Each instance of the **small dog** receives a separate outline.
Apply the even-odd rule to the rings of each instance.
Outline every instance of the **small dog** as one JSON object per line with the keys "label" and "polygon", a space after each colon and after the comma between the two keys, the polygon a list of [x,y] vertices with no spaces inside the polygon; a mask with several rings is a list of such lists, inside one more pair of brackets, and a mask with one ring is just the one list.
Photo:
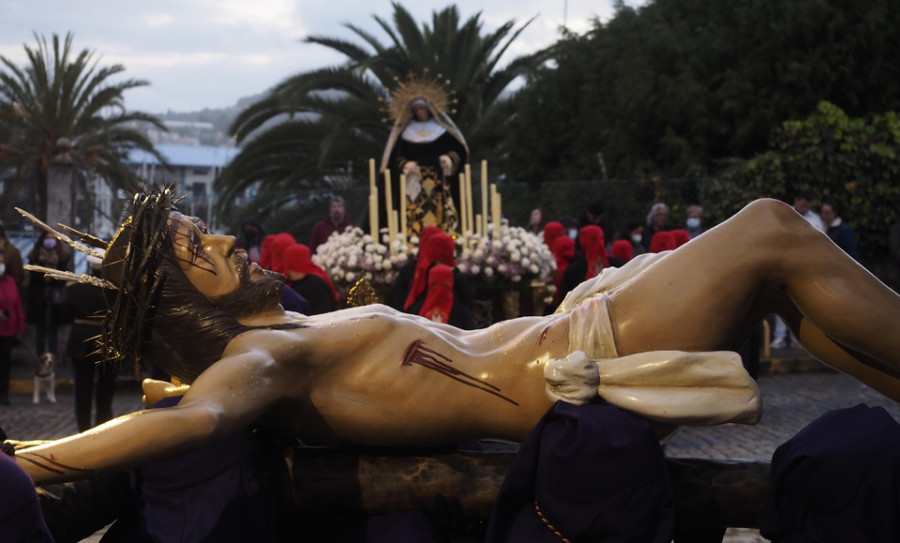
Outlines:
{"label": "small dog", "polygon": [[40,356],[35,364],[34,379],[34,386],[33,403],[36,404],[40,403],[40,396],[42,389],[51,403],[56,403],[55,388],[55,382],[57,362],[55,355],[49,351]]}

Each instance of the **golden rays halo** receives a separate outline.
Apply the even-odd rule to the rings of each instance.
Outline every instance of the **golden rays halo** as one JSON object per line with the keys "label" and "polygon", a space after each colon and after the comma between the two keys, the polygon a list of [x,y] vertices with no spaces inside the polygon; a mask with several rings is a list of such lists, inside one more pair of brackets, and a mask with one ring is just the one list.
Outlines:
{"label": "golden rays halo", "polygon": [[436,113],[456,113],[452,108],[458,101],[453,97],[456,91],[448,90],[451,81],[443,78],[440,74],[433,78],[429,76],[428,69],[424,69],[422,75],[417,75],[411,72],[406,75],[405,80],[395,76],[396,88],[392,91],[385,89],[391,96],[390,102],[386,108],[391,121],[396,121],[408,115],[409,105],[412,101],[420,98],[426,100]]}

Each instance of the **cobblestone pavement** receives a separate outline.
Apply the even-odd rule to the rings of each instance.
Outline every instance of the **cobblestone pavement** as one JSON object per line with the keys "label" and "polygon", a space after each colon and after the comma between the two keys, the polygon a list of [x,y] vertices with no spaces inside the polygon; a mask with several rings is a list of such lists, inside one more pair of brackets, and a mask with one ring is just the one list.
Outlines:
{"label": "cobblestone pavement", "polygon": [[[777,446],[789,438],[825,411],[863,403],[885,407],[896,419],[900,420],[900,405],[886,398],[851,378],[834,372],[819,372],[798,374],[762,375],[759,381],[763,399],[763,415],[759,424],[753,426],[737,425],[685,428],[670,441],[666,448],[667,456],[719,459],[739,459],[768,461]],[[11,396],[12,406],[0,408],[0,424],[12,439],[53,439],[73,434],[76,430],[71,393],[61,392],[55,405],[44,401],[38,405],[32,405],[30,396],[17,395]],[[140,389],[133,383],[118,389],[114,402],[114,412],[119,415],[141,409]],[[724,541],[731,543],[753,543],[765,541],[756,530],[729,530]]]}

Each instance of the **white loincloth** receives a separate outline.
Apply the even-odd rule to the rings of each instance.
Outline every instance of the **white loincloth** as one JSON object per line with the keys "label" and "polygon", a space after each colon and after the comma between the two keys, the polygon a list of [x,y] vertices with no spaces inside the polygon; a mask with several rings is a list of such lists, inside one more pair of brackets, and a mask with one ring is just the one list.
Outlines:
{"label": "white loincloth", "polygon": [[578,404],[588,403],[598,396],[623,409],[663,424],[680,425],[711,425],[729,422],[755,423],[759,420],[761,404],[758,386],[746,371],[738,354],[730,351],[719,351],[694,353],[679,351],[654,351],[619,357],[616,349],[614,332],[608,308],[610,291],[622,285],[648,266],[669,252],[639,256],[621,268],[607,268],[597,277],[584,282],[566,296],[557,312],[569,312],[569,357],[549,361],[545,369],[548,396],[554,401],[559,399]]}

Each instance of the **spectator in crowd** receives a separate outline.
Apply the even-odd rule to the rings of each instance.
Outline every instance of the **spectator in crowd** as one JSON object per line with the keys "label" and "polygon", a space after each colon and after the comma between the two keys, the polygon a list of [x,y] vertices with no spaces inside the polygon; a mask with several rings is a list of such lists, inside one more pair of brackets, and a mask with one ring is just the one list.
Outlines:
{"label": "spectator in crowd", "polygon": [[267,260],[269,264],[268,269],[286,276],[283,257],[287,248],[297,243],[293,235],[287,232],[280,232],[273,237],[267,247],[268,253]]}
{"label": "spectator in crowd", "polygon": [[525,229],[529,232],[536,235],[541,235],[545,227],[546,219],[546,214],[544,210],[538,207],[533,209],[530,214],[528,223]]}
{"label": "spectator in crowd", "polygon": [[272,264],[272,244],[276,238],[276,234],[271,234],[264,236],[264,237],[261,243],[260,257],[258,264],[261,268],[269,270]]}
{"label": "spectator in crowd", "polygon": [[560,282],[560,300],[564,299],[566,294],[572,290],[582,282],[594,277],[610,264],[606,251],[603,229],[595,225],[589,225],[582,228],[579,233],[579,244],[582,250],[574,256],[565,271]]}
{"label": "spectator in crowd", "polygon": [[331,197],[329,212],[327,216],[315,224],[310,239],[309,248],[312,254],[315,254],[316,250],[320,244],[324,243],[334,232],[341,233],[345,231],[347,227],[354,226],[347,215],[346,207],[346,203],[343,197],[335,195]]}
{"label": "spectator in crowd", "polygon": [[833,198],[825,198],[822,203],[821,210],[821,217],[823,222],[826,226],[826,233],[839,247],[856,260],[860,262],[861,256],[857,244],[855,233],[850,225],[845,220],[846,211],[845,206],[840,200]]}
{"label": "spectator in crowd", "polygon": [[244,249],[253,262],[259,262],[262,249],[262,244],[265,234],[263,227],[257,220],[251,218],[244,221],[241,226],[237,240],[238,247]]}
{"label": "spectator in crowd", "polygon": [[429,237],[426,243],[419,253],[413,282],[409,293],[404,303],[404,312],[419,315],[427,295],[428,285],[428,273],[433,266],[440,264],[450,267],[454,270],[454,303],[459,303],[470,311],[474,304],[474,294],[467,277],[456,269],[455,258],[455,241],[448,235],[441,232]]}
{"label": "spectator in crowd", "polygon": [[566,232],[562,223],[557,221],[549,221],[544,227],[543,233],[542,235],[544,244],[552,251],[556,240],[557,239],[562,236],[566,236]]}
{"label": "spectator in crowd", "polygon": [[19,250],[7,236],[3,222],[0,219],[0,252],[3,256],[6,267],[6,274],[13,278],[17,286],[21,289],[24,279],[24,271],[22,258]]}
{"label": "spectator in crowd", "polygon": [[617,234],[614,239],[617,240],[624,240],[631,244],[632,248],[631,252],[634,257],[647,252],[647,248],[643,243],[644,221],[643,218],[632,218],[625,222],[624,226]]}
{"label": "spectator in crowd", "polygon": [[660,202],[653,204],[647,215],[644,226],[641,244],[649,248],[653,237],[657,232],[668,231],[669,208],[665,203]]}
{"label": "spectator in crowd", "polygon": [[826,232],[826,226],[820,216],[812,210],[812,203],[816,196],[811,191],[805,190],[801,190],[796,193],[793,202],[793,208],[811,224],[818,230],[822,232]]}
{"label": "spectator in crowd", "polygon": [[[36,329],[35,340],[35,352],[36,358],[48,351],[59,359],[58,338],[59,326],[66,323],[67,316],[66,311],[65,287],[61,282],[45,277],[44,272],[30,270],[26,306],[26,319],[29,324],[34,324]],[[68,270],[71,254],[69,248],[50,234],[44,232],[36,241],[28,256],[29,264],[60,270]]]}
{"label": "spectator in crowd", "polygon": [[653,234],[650,244],[649,253],[658,253],[669,250],[674,250],[676,247],[675,239],[671,232],[665,231],[660,231]]}
{"label": "spectator in crowd", "polygon": [[577,226],[580,237],[580,232],[583,227],[592,225],[600,227],[602,229],[607,230],[607,227],[605,219],[605,207],[602,201],[598,200],[594,200],[589,203],[579,218]]}
{"label": "spectator in crowd", "polygon": [[312,262],[309,248],[302,244],[293,244],[286,249],[283,257],[287,280],[290,287],[310,303],[309,315],[321,314],[335,310],[340,299],[330,279],[324,270]]}
{"label": "spectator in crowd", "polygon": [[687,231],[691,239],[696,237],[705,231],[702,225],[703,208],[699,205],[693,204],[686,208],[685,230]]}
{"label": "spectator in crowd", "polygon": [[[111,364],[102,364],[103,359],[94,340],[101,334],[100,317],[106,308],[106,301],[102,290],[85,283],[74,282],[66,287],[68,308],[73,319],[72,325],[67,344],[67,353],[72,361],[74,374],[74,407],[78,429],[82,432],[113,418],[112,404],[113,400],[118,366]],[[99,278],[102,265],[102,259],[92,256],[87,256],[91,275]],[[92,423],[92,409],[96,405],[96,417]]]}
{"label": "spectator in crowd", "polygon": [[669,231],[672,236],[675,243],[676,248],[681,246],[690,241],[691,237],[687,231],[683,229],[674,229]]}
{"label": "spectator in crowd", "polygon": [[0,251],[0,405],[10,405],[8,396],[10,379],[12,350],[24,331],[25,324],[22,303],[15,280],[6,270],[5,257]]}
{"label": "spectator in crowd", "polygon": [[409,259],[405,265],[399,270],[392,286],[392,290],[390,306],[400,311],[404,310],[404,304],[412,286],[417,267],[418,260],[421,256],[422,250],[431,236],[442,232],[439,226],[425,226],[421,231],[418,237],[417,248],[417,257]]}
{"label": "spectator in crowd", "polygon": [[428,274],[427,294],[418,314],[432,321],[452,325],[464,330],[470,330],[474,328],[474,323],[471,310],[471,306],[467,306],[465,302],[456,298],[455,293],[455,277],[453,268],[442,264],[438,264],[431,267]]}
{"label": "spectator in crowd", "polygon": [[[266,236],[263,241],[259,264],[260,268],[271,270],[286,276],[287,275],[283,268],[283,253],[289,246],[296,244],[296,240],[289,232],[279,232],[281,233]],[[281,304],[284,309],[306,315],[311,311],[310,303],[286,284],[282,287]]]}
{"label": "spectator in crowd", "polygon": [[613,266],[619,267],[631,260],[633,257],[633,246],[631,242],[623,239],[620,239],[613,242],[610,251],[610,264]]}
{"label": "spectator in crowd", "polygon": [[569,264],[576,254],[575,247],[575,240],[565,235],[558,236],[553,245],[552,251],[556,265],[556,269],[553,275],[553,284],[555,288],[555,292],[551,303],[545,309],[545,314],[549,314],[553,312],[559,304],[562,298],[561,283]]}
{"label": "spectator in crowd", "polygon": [[[578,222],[575,218],[568,216],[564,216],[557,219],[562,224],[567,235],[572,239],[577,241],[578,237],[579,228],[578,227]],[[579,250],[577,243],[576,245],[576,251]]]}

